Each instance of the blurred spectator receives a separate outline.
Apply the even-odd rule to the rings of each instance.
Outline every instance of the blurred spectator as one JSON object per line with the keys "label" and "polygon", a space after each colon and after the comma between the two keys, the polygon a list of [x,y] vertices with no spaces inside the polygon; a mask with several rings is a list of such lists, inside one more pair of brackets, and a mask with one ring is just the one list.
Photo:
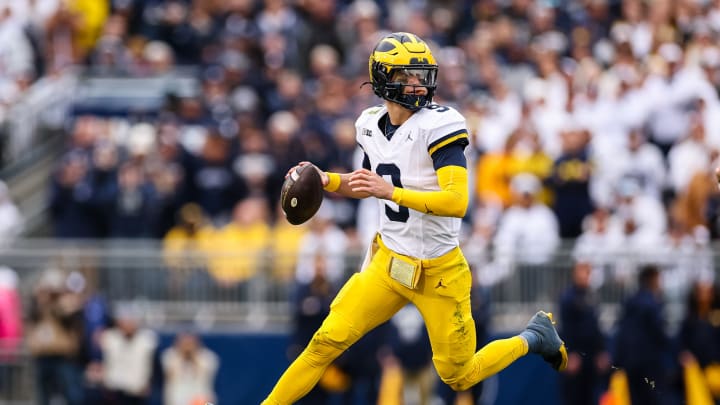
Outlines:
{"label": "blurred spectator", "polygon": [[219,367],[219,358],[215,353],[203,346],[197,335],[189,332],[180,332],[176,338],[173,346],[162,352],[161,360],[164,376],[164,405],[187,405],[199,403],[217,402],[214,387],[216,374]]}
{"label": "blurred spectator", "polygon": [[69,0],[60,3],[57,12],[48,21],[46,27],[46,42],[53,44],[58,44],[51,49],[49,57],[54,64],[59,65],[83,61],[99,36],[109,12],[109,2],[89,0]]}
{"label": "blurred spectator", "polygon": [[12,2],[4,0],[0,4],[0,35],[3,39],[0,52],[3,56],[0,66],[0,77],[13,77],[17,74],[32,71],[32,50],[30,40],[25,34],[24,30],[28,21],[27,6],[24,1]]}
{"label": "blurred spectator", "polygon": [[648,121],[651,132],[651,141],[657,144],[666,155],[674,143],[683,137],[688,132],[689,117],[686,104],[690,101],[682,96],[683,86],[681,71],[683,66],[684,50],[676,43],[668,41],[658,45],[657,51],[656,62],[659,66],[656,72],[652,72],[646,80],[649,94],[656,102],[655,108],[652,112]]}
{"label": "blurred spectator", "polygon": [[[291,336],[291,342],[287,352],[289,360],[294,360],[300,353],[302,349],[311,339],[329,313],[329,307],[337,292],[336,288],[328,278],[326,258],[318,252],[313,258],[310,278],[306,281],[298,281],[293,294],[293,330]],[[311,404],[324,404],[330,396],[330,392],[346,389],[348,384],[347,376],[334,365],[330,365],[321,380],[302,401]]]}
{"label": "blurred spectator", "polygon": [[[678,335],[678,343],[680,351],[679,361],[682,366],[689,367],[691,362],[704,370],[704,381],[699,381],[702,385],[707,386],[714,396],[716,401],[720,400],[720,382],[716,381],[717,377],[717,372],[720,368],[720,344],[718,338],[720,334],[720,291],[716,285],[703,281],[699,281],[694,284],[687,297],[687,304],[686,313],[681,325]],[[686,392],[693,387],[685,386]],[[685,384],[691,384],[686,378]]]}
{"label": "blurred spectator", "polygon": [[545,266],[551,261],[560,242],[560,234],[556,217],[552,210],[537,200],[537,196],[540,191],[540,182],[533,174],[521,173],[511,179],[513,204],[502,213],[493,240],[493,260],[487,267],[483,273],[486,282],[496,283],[516,271],[515,282],[522,283],[518,287],[522,300],[548,299],[555,294],[547,283],[549,279],[545,273],[549,270]]}
{"label": "blurred spectator", "polygon": [[513,165],[512,173],[528,173],[536,176],[543,185],[538,194],[539,201],[547,205],[551,205],[554,199],[554,189],[551,176],[553,175],[554,165],[554,161],[544,150],[540,142],[539,135],[535,132],[526,128],[522,134],[512,153],[513,160],[512,167]]}
{"label": "blurred spectator", "polygon": [[89,153],[88,170],[87,174],[88,182],[92,191],[92,206],[95,210],[91,213],[95,217],[96,225],[99,235],[104,237],[110,234],[111,222],[113,218],[110,212],[114,211],[116,202],[118,183],[119,150],[114,142],[105,140],[98,140]]}
{"label": "blurred spectator", "polygon": [[475,209],[473,213],[473,226],[469,236],[462,243],[464,253],[471,267],[477,270],[475,277],[479,284],[487,287],[494,285],[497,280],[493,276],[503,276],[500,274],[494,274],[488,265],[491,260],[491,246],[503,208],[499,202],[489,200],[479,201],[475,204]]}
{"label": "blurred spectator", "polygon": [[510,186],[510,180],[514,174],[513,168],[512,154],[523,133],[519,131],[509,136],[506,141],[502,150],[486,153],[477,160],[475,192],[478,201],[492,201],[499,200],[505,208],[510,205],[512,201]]}
{"label": "blurred spectator", "polygon": [[141,54],[142,64],[140,72],[150,75],[161,76],[168,73],[173,69],[173,65],[175,61],[175,54],[169,45],[165,42],[158,40],[145,42],[142,46]]}
{"label": "blurred spectator", "polygon": [[[325,198],[332,202],[334,222],[347,233],[352,245],[359,241],[364,245],[373,238],[365,238],[368,234],[358,232],[372,232],[373,237],[376,230],[372,223],[377,222],[376,218],[368,219],[370,223],[362,224],[363,219],[360,215],[372,213],[365,208],[366,212],[361,214],[358,209],[363,203],[375,205],[369,210],[376,209],[377,203],[373,198],[365,199],[369,201],[346,198],[336,193],[326,193]],[[336,148],[328,164],[327,171],[349,172],[361,167],[364,154],[357,144],[354,121],[348,118],[340,118],[334,122],[331,134]]]}
{"label": "blurred spectator", "polygon": [[263,270],[263,265],[270,243],[270,232],[268,206],[264,198],[256,197],[250,197],[238,203],[234,208],[232,222],[217,230],[202,242],[201,249],[208,257],[208,271],[215,281],[225,287],[232,287],[251,278],[259,271]]}
{"label": "blurred spectator", "polygon": [[9,245],[22,233],[24,226],[24,219],[18,208],[13,202],[10,197],[8,188],[4,182],[0,181],[0,247],[5,247]]}
{"label": "blurred spectator", "polygon": [[[385,322],[361,338],[350,348],[337,358],[331,367],[336,367],[339,372],[347,378],[347,386],[339,390],[341,403],[350,403],[354,402],[366,404],[377,403],[379,398],[383,364],[386,364],[386,360],[391,354],[391,349],[388,343],[393,332],[393,326],[389,322]],[[321,384],[326,377],[321,378]]]}
{"label": "blurred spectator", "polygon": [[589,133],[581,128],[566,128],[561,132],[562,144],[562,151],[559,157],[555,160],[552,175],[549,180],[555,192],[553,209],[558,219],[560,234],[561,238],[574,238],[580,235],[582,228],[582,221],[593,209],[592,202],[590,196],[589,184],[592,173],[592,164],[588,147]]}
{"label": "blurred spectator", "polygon": [[37,73],[34,68],[33,63],[34,62],[32,45],[24,30],[25,26],[24,16],[19,13],[21,7],[14,6],[9,2],[0,2],[0,123],[4,123],[8,117],[9,107],[19,100],[27,88],[30,79]]}
{"label": "blurred spectator", "polygon": [[717,206],[720,201],[720,191],[717,186],[715,176],[712,172],[711,165],[697,172],[693,175],[684,191],[678,194],[676,198],[669,208],[669,213],[670,217],[679,222],[689,229],[700,227],[710,230],[711,234],[717,236],[718,232],[717,223],[715,218],[718,214]]}
{"label": "blurred spectator", "polygon": [[346,13],[338,22],[342,21],[344,29],[339,32],[342,37],[344,47],[347,51],[345,55],[345,63],[342,69],[355,76],[364,75],[367,55],[374,45],[383,26],[383,19],[382,10],[386,5],[384,1],[377,2],[372,0],[355,0],[345,9]]}
{"label": "blurred spectator", "polygon": [[105,212],[108,217],[110,238],[148,238],[153,236],[153,229],[157,219],[157,201],[155,191],[150,183],[145,180],[141,167],[134,163],[129,162],[120,166],[117,174],[117,178],[112,187],[103,198],[109,206]]}
{"label": "blurred spectator", "polygon": [[294,39],[297,43],[300,60],[300,66],[304,72],[310,72],[310,60],[311,50],[318,45],[322,44],[330,46],[339,53],[342,49],[342,43],[338,34],[338,27],[334,24],[337,14],[337,3],[329,1],[311,1],[303,4],[299,7],[299,14],[300,18],[294,29]]}
{"label": "blurred spectator", "polygon": [[540,281],[547,278],[543,275],[537,273],[544,271],[540,266],[549,262],[560,242],[558,224],[554,213],[546,206],[536,201],[536,196],[540,189],[540,182],[535,176],[525,173],[521,173],[512,178],[511,185],[514,198],[514,202],[502,215],[499,221],[498,229],[493,240],[495,263],[501,266],[511,266],[514,262],[523,265],[522,269],[527,272],[531,279]]}
{"label": "blurred spectator", "polygon": [[235,172],[243,181],[247,188],[250,195],[269,195],[270,177],[275,168],[275,163],[270,152],[270,146],[266,134],[255,128],[246,128],[241,136],[237,138],[238,142],[237,147],[238,150],[236,154],[238,157],[234,160],[233,165]]}
{"label": "blurred spectator", "polygon": [[285,217],[278,199],[276,219],[271,229],[270,244],[270,251],[269,256],[272,261],[272,275],[275,280],[282,283],[290,282],[295,279],[295,272],[299,258],[299,253],[302,241],[308,231],[306,225],[293,225],[289,223]]}
{"label": "blurred spectator", "polygon": [[653,197],[646,195],[635,178],[625,177],[619,182],[615,191],[617,198],[615,213],[622,225],[624,243],[623,247],[638,251],[647,250],[658,244],[667,227],[667,220],[665,211],[660,201]]}
{"label": "blurred spectator", "polygon": [[559,314],[560,332],[568,348],[568,366],[561,378],[561,383],[563,403],[567,405],[577,405],[597,403],[601,385],[601,378],[605,372],[609,371],[610,363],[609,356],[605,350],[605,337],[600,327],[597,312],[597,306],[590,288],[590,278],[592,269],[590,263],[577,261],[572,272],[572,284],[562,294],[560,298]]}
{"label": "blurred spectator", "polygon": [[188,176],[190,187],[189,193],[200,206],[212,222],[219,225],[227,221],[235,204],[244,197],[246,188],[242,180],[232,169],[229,142],[219,134],[211,133],[206,137],[199,156],[196,159]]}
{"label": "blurred spectator", "polygon": [[656,263],[662,267],[662,282],[665,298],[679,303],[689,292],[691,286],[695,283],[701,281],[713,283],[714,278],[713,261],[711,249],[709,245],[709,234],[706,228],[699,227],[689,229],[681,223],[671,220],[670,228],[660,244],[656,248],[658,252],[655,256]]}
{"label": "blurred spectator", "polygon": [[397,361],[402,373],[401,392],[402,403],[409,403],[421,405],[429,405],[433,394],[436,377],[432,364],[432,351],[422,315],[418,311],[414,306],[408,305],[403,308],[392,317],[390,321],[393,326],[393,337],[390,343],[392,354]]}
{"label": "blurred spectator", "polygon": [[326,276],[331,283],[336,284],[340,282],[345,275],[345,257],[349,241],[346,235],[333,221],[333,204],[328,200],[324,200],[319,210],[309,222],[308,233],[304,235],[300,246],[298,262],[296,272],[296,281],[303,283],[311,281],[316,254],[324,255],[327,267]]}
{"label": "blurred spectator", "polygon": [[583,220],[583,232],[575,241],[573,249],[573,256],[576,261],[592,263],[592,270],[590,282],[592,289],[598,289],[604,282],[606,269],[616,263],[616,253],[622,250],[623,238],[622,222],[605,207],[598,207]]}
{"label": "blurred spectator", "polygon": [[105,394],[104,403],[121,405],[128,404],[144,404],[148,401],[150,394],[154,355],[157,347],[157,337],[154,332],[141,326],[141,313],[139,308],[129,305],[118,308],[115,314],[115,326],[104,331],[100,338],[100,346],[102,350],[102,371]]}
{"label": "blurred spectator", "polygon": [[378,201],[375,197],[370,197],[365,199],[360,200],[357,207],[355,216],[356,220],[355,230],[357,239],[364,252],[370,247],[375,238],[377,232],[379,228],[379,214],[380,210]]}
{"label": "blurred spectator", "polygon": [[[565,96],[560,93],[566,85],[560,75],[552,74],[546,81],[540,78],[532,78],[525,83],[524,89],[526,101],[525,111],[528,121],[538,132],[543,149],[552,158],[557,158],[561,152],[562,144],[560,133],[563,128],[572,118],[563,105]],[[548,55],[548,59],[542,59],[549,63],[548,67],[553,66],[557,63],[551,60],[556,57]]]}
{"label": "blurred spectator", "polygon": [[0,266],[0,377],[0,396],[10,398],[16,384],[18,374],[22,372],[22,362],[18,361],[21,357],[21,345],[23,341],[23,327],[21,298],[19,288],[19,278],[17,273],[12,269],[6,266]]}
{"label": "blurred spectator", "polygon": [[484,153],[495,153],[501,151],[508,139],[518,127],[521,121],[522,105],[522,100],[503,83],[499,75],[495,74],[492,77],[493,82],[490,88],[497,88],[497,97],[481,96],[477,102],[480,114],[480,119],[478,120],[477,135],[475,142],[477,148]]}
{"label": "blurred spectator", "polygon": [[[0,266],[0,359],[4,359],[19,349],[23,335],[22,312],[20,293],[18,284],[19,280],[17,273],[11,268],[4,266]],[[0,360],[0,363],[4,362]]]}
{"label": "blurred spectator", "polygon": [[[284,111],[291,112],[297,115],[305,111],[308,107],[302,103],[305,97],[303,78],[299,72],[289,69],[285,69],[278,72],[273,88],[269,89],[267,93],[267,101],[269,112],[274,113]],[[275,125],[271,125],[272,115],[268,122],[268,128],[270,129]]]}
{"label": "blurred spectator", "polygon": [[669,181],[675,193],[679,194],[685,191],[693,176],[698,172],[704,172],[710,164],[712,160],[710,147],[706,144],[705,129],[700,119],[696,116],[691,124],[687,138],[680,141],[672,146],[668,153],[669,175]]}
{"label": "blurred spectator", "polygon": [[177,215],[177,224],[171,228],[162,240],[162,249],[163,261],[169,272],[170,282],[168,287],[170,294],[174,296],[178,294],[183,296],[188,288],[192,289],[195,282],[193,276],[202,280],[207,284],[207,259],[201,249],[208,244],[215,232],[214,228],[208,224],[205,215],[199,205],[192,203],[182,205]]}
{"label": "blurred spectator", "polygon": [[29,351],[34,360],[35,370],[37,402],[41,405],[49,405],[58,394],[68,405],[82,405],[84,400],[81,366],[81,346],[83,330],[82,305],[80,298],[66,288],[66,274],[59,269],[49,269],[42,274],[34,289],[29,311],[26,342]]}
{"label": "blurred spectator", "polygon": [[171,229],[163,238],[163,256],[166,267],[168,266],[178,280],[183,279],[186,273],[198,268],[204,268],[205,262],[205,258],[201,256],[201,248],[210,237],[213,231],[211,227],[207,224],[205,216],[201,208],[196,204],[186,204],[179,210],[178,217],[178,224]]}
{"label": "blurred spectator", "polygon": [[179,141],[179,127],[174,123],[168,122],[159,124],[157,144],[157,156],[148,157],[146,165],[148,176],[156,193],[156,199],[157,206],[155,222],[154,237],[161,238],[175,225],[177,213],[185,202],[190,199],[187,192],[186,170],[191,159],[190,155]]}
{"label": "blurred spectator", "polygon": [[64,156],[57,172],[52,179],[50,201],[50,211],[55,227],[55,236],[61,238],[92,238],[99,237],[101,232],[96,221],[96,213],[93,197],[94,191],[88,177],[88,163],[86,155],[80,151],[76,150],[70,152]]}
{"label": "blurred spectator", "polygon": [[338,146],[332,137],[337,123],[342,120],[348,118],[348,106],[349,98],[344,91],[346,85],[343,79],[333,76],[320,81],[317,109],[309,113],[305,120],[305,124],[300,136],[308,160],[316,162],[317,166],[322,168],[329,167],[337,161]]}
{"label": "blurred spectator", "polygon": [[274,201],[279,201],[281,187],[288,169],[294,166],[297,162],[306,160],[304,147],[298,136],[300,125],[297,117],[292,113],[288,111],[279,111],[272,114],[268,120],[267,128],[269,133],[270,145],[270,150],[274,163],[273,170],[268,179],[269,197]]}
{"label": "blurred spectator", "polygon": [[95,274],[91,273],[86,277],[79,272],[73,271],[68,276],[67,285],[79,295],[83,303],[83,311],[84,333],[82,345],[83,355],[87,361],[84,372],[85,376],[85,402],[91,404],[103,401],[102,372],[102,358],[101,337],[103,332],[112,325],[113,321],[109,304],[102,291],[98,291],[96,284]]}
{"label": "blurred spectator", "polygon": [[720,324],[716,318],[720,315],[720,291],[717,286],[706,281],[699,281],[694,283],[687,296],[686,311],[678,336],[679,344],[682,356],[692,355],[703,368],[714,363],[720,363],[720,344],[717,337],[720,332]]}
{"label": "blurred spectator", "polygon": [[661,300],[661,289],[660,274],[658,268],[652,265],[646,265],[640,271],[638,278],[638,290],[624,301],[616,333],[614,337],[613,364],[626,370],[632,405],[659,405],[662,395],[669,395],[669,387],[666,380],[667,369],[665,356],[669,353],[670,346],[663,317],[663,304]]}
{"label": "blurred spectator", "polygon": [[594,175],[593,194],[593,200],[608,203],[607,197],[611,196],[614,184],[624,177],[630,177],[636,179],[647,195],[660,200],[667,185],[667,169],[662,153],[657,146],[648,142],[644,134],[639,130],[632,130],[629,135],[626,149],[613,156],[613,162],[609,162],[602,168],[604,172]]}
{"label": "blurred spectator", "polygon": [[[172,47],[177,55],[177,62],[180,64],[197,64],[203,61],[203,49],[206,44],[217,41],[219,33],[219,26],[214,22],[213,6],[202,2],[191,2],[187,6],[184,20],[179,24],[174,24],[173,18],[173,13],[164,13],[164,16],[169,19],[163,27]],[[175,7],[182,7],[182,3],[180,2],[170,3],[166,3],[166,7],[170,8]],[[180,14],[179,10],[175,15]]]}
{"label": "blurred spectator", "polygon": [[102,32],[89,57],[97,72],[101,74],[128,74],[133,63],[132,58],[132,54],[124,41],[127,34],[127,20],[121,14],[114,14],[109,16],[105,24],[102,29]]}

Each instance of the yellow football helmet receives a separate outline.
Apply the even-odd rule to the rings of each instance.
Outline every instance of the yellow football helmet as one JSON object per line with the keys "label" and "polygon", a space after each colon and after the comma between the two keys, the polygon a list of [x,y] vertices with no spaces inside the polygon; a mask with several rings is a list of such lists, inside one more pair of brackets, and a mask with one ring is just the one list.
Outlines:
{"label": "yellow football helmet", "polygon": [[[404,32],[399,32],[385,35],[376,45],[369,58],[369,68],[370,80],[374,93],[383,99],[397,103],[408,109],[415,111],[430,105],[435,91],[438,66],[427,44],[416,35]],[[403,86],[423,87],[427,89],[427,95],[403,94]],[[410,77],[417,79],[412,83],[407,82]]]}

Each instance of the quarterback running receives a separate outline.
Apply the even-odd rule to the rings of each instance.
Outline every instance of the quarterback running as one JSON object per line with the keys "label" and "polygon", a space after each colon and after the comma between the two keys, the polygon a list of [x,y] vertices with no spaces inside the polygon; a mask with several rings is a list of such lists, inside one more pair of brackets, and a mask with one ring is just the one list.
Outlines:
{"label": "quarterback running", "polygon": [[408,303],[413,303],[424,317],[433,352],[433,363],[441,379],[455,390],[462,391],[495,374],[528,353],[538,353],[557,370],[566,368],[567,356],[565,346],[554,328],[551,315],[541,311],[534,315],[523,332],[514,337],[492,341],[475,353],[476,339],[470,304],[471,271],[459,247],[460,220],[466,213],[469,197],[467,166],[464,150],[468,143],[468,134],[464,117],[455,109],[433,103],[438,66],[427,44],[414,34],[401,32],[387,35],[378,42],[369,58],[370,82],[375,94],[384,100],[383,105],[366,109],[356,121],[356,139],[364,154],[363,168],[346,174],[320,172],[325,190],[354,198],[377,197],[380,205],[380,228],[360,270],[347,281],[331,304],[330,313],[305,349],[283,374],[263,404],[270,405],[287,405],[295,403],[314,387],[333,360],[365,334],[390,318]]}

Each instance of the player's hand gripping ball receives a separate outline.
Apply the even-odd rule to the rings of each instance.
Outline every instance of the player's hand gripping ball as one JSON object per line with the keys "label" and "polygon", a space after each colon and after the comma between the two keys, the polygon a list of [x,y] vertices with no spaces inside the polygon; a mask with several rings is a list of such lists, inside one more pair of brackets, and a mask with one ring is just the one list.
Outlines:
{"label": "player's hand gripping ball", "polygon": [[317,168],[312,163],[298,167],[288,174],[284,182],[281,191],[281,206],[287,219],[291,224],[296,225],[302,224],[311,218],[318,211],[323,199],[323,186],[321,177]]}

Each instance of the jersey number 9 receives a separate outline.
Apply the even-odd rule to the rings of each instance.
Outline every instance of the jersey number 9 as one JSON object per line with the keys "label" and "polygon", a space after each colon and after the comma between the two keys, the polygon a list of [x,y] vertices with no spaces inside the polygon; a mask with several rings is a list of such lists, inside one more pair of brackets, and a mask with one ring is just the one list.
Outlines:
{"label": "jersey number 9", "polygon": [[[377,166],[376,173],[381,176],[387,175],[391,177],[392,184],[396,187],[403,188],[403,186],[400,177],[400,169],[394,164],[381,163]],[[397,211],[392,209],[391,207],[386,204],[385,207],[385,215],[392,221],[406,223],[409,217],[409,210],[407,207],[399,206]]]}

